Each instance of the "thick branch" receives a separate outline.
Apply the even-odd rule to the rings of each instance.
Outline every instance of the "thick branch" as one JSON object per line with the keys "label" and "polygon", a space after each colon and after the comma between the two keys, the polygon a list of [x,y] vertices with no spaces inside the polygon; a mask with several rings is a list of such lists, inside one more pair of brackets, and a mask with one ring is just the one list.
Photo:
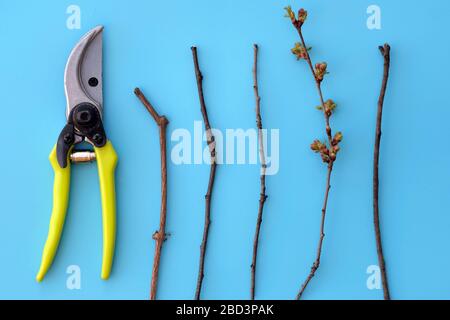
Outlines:
{"label": "thick branch", "polygon": [[266,165],[263,134],[262,127],[262,120],[260,108],[260,103],[261,99],[259,95],[257,76],[258,56],[258,46],[254,43],[254,58],[253,75],[254,85],[253,85],[256,104],[256,123],[258,131],[259,149],[259,154],[261,163],[260,186],[260,192],[258,214],[257,218],[255,236],[254,234],[253,252],[251,268],[251,299],[254,300],[255,296],[256,268],[259,237],[262,220],[264,205],[267,198],[265,182],[266,174]]}
{"label": "thick branch", "polygon": [[384,59],[384,69],[380,94],[378,102],[376,129],[374,149],[373,181],[373,195],[374,223],[376,242],[377,253],[383,286],[384,300],[390,300],[390,296],[386,271],[385,261],[383,253],[381,235],[380,227],[379,210],[379,153],[381,137],[381,131],[382,115],[385,95],[388,81],[390,64],[390,46],[386,43],[384,46],[380,46],[379,49]]}
{"label": "thick branch", "polygon": [[200,251],[200,256],[198,276],[195,297],[196,300],[200,300],[202,286],[204,275],[204,263],[208,238],[210,222],[211,200],[212,193],[215,179],[216,167],[217,166],[216,159],[215,140],[211,128],[208,117],[206,106],[204,99],[202,81],[203,83],[203,77],[199,67],[197,52],[197,47],[191,47],[192,52],[199,97],[202,116],[203,117],[207,140],[208,147],[209,147],[211,163],[210,169],[210,173],[207,192],[205,196],[205,218],[203,236]]}
{"label": "thick branch", "polygon": [[146,98],[139,88],[135,88],[134,92],[152,116],[159,128],[160,151],[161,159],[161,200],[160,219],[159,230],[153,234],[153,238],[156,242],[154,258],[153,264],[151,285],[150,300],[156,300],[158,275],[162,248],[163,244],[166,239],[165,229],[167,212],[167,167],[166,144],[166,129],[169,122],[165,116],[160,116]]}

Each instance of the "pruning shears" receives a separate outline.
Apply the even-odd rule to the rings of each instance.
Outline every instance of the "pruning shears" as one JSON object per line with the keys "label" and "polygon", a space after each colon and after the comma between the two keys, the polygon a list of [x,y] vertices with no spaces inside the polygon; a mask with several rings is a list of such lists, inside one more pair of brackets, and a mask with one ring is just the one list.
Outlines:
{"label": "pruning shears", "polygon": [[[107,137],[102,123],[103,102],[102,79],[102,39],[103,27],[99,25],[83,36],[73,49],[67,61],[64,77],[65,94],[67,103],[66,114],[67,123],[62,130],[55,145],[50,154],[49,159],[54,171],[53,208],[47,238],[43,252],[40,268],[36,277],[36,281],[42,281],[53,261],[60,241],[68,206],[70,185],[71,162],[78,162],[97,161],[102,205],[103,241],[103,251],[101,275],[101,279],[108,279],[111,271],[115,244],[116,221],[115,184],[114,174],[118,158],[111,142]],[[85,141],[93,146],[94,151],[76,151],[75,146]]]}

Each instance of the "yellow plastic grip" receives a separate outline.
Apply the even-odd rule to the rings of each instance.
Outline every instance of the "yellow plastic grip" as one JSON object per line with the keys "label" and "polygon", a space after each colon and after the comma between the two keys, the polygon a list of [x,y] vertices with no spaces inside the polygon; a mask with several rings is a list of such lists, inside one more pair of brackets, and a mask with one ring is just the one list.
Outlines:
{"label": "yellow plastic grip", "polygon": [[[103,241],[103,247],[101,279],[108,279],[111,271],[115,245],[116,225],[115,177],[115,170],[118,158],[110,140],[104,146],[99,148],[94,147],[97,161],[102,205]],[[40,268],[36,277],[37,282],[42,281],[50,267],[54,259],[60,240],[65,220],[69,200],[70,180],[71,166],[69,156],[68,156],[66,168],[61,168],[57,160],[56,144],[50,154],[49,159],[54,171],[53,206],[47,239],[44,248]]]}
{"label": "yellow plastic grip", "polygon": [[53,199],[53,206],[47,239],[44,248],[40,268],[36,277],[37,281],[41,282],[51,265],[55,256],[60,240],[65,220],[69,199],[70,177],[71,168],[69,159],[68,159],[66,168],[61,168],[57,160],[56,149],[56,144],[50,154],[49,159],[54,171],[55,177],[54,176]]}
{"label": "yellow plastic grip", "polygon": [[103,254],[102,263],[101,278],[105,280],[108,279],[111,271],[114,253],[116,229],[116,210],[115,187],[115,170],[118,158],[110,140],[102,148],[94,147],[98,168],[102,206],[103,236]]}

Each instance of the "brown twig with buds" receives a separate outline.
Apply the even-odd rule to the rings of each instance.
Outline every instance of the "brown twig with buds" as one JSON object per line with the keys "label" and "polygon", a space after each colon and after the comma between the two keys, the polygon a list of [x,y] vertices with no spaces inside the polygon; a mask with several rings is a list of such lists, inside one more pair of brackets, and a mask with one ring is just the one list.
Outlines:
{"label": "brown twig with buds", "polygon": [[202,286],[204,275],[204,263],[208,238],[210,222],[211,200],[215,177],[217,163],[216,162],[215,137],[212,132],[208,117],[203,91],[203,76],[200,70],[198,61],[197,48],[195,47],[191,47],[192,52],[199,97],[202,115],[207,139],[207,143],[209,148],[211,165],[210,166],[210,172],[207,192],[205,196],[205,219],[203,235],[200,251],[199,269],[195,297],[196,300],[200,300]]}
{"label": "brown twig with buds", "polygon": [[327,72],[327,63],[323,62],[313,65],[309,53],[311,48],[306,46],[302,31],[302,27],[307,17],[307,11],[300,9],[297,15],[293,12],[290,6],[285,8],[288,17],[297,31],[300,38],[301,42],[297,42],[291,52],[296,56],[298,60],[302,59],[306,61],[312,73],[318,92],[321,104],[317,108],[323,112],[325,120],[325,128],[327,139],[326,143],[316,139],[311,145],[311,149],[316,153],[319,153],[323,162],[327,164],[328,169],[327,174],[324,200],[322,210],[320,229],[320,235],[317,249],[316,258],[306,279],[302,285],[297,295],[297,299],[301,298],[307,286],[319,268],[322,251],[323,241],[325,236],[324,231],[326,213],[330,188],[331,175],[336,157],[340,149],[339,145],[343,137],[341,132],[336,133],[333,137],[330,125],[330,119],[337,105],[331,100],[324,101],[321,84]]}
{"label": "brown twig with buds", "polygon": [[169,121],[164,115],[160,116],[151,104],[146,98],[139,88],[135,88],[134,92],[135,94],[146,108],[153,118],[158,126],[159,131],[161,166],[161,198],[160,219],[159,230],[155,231],[152,237],[156,242],[152,273],[150,300],[156,300],[158,275],[162,248],[163,244],[167,237],[165,230],[167,211],[167,167],[166,144],[166,131]]}
{"label": "brown twig with buds", "polygon": [[379,153],[381,137],[381,129],[382,115],[385,95],[388,81],[390,64],[390,46],[386,44],[383,46],[378,47],[384,59],[384,68],[381,89],[378,104],[375,139],[374,150],[373,184],[373,198],[374,220],[374,224],[376,240],[377,255],[381,274],[384,297],[385,300],[390,300],[390,296],[386,271],[386,267],[383,252],[380,228],[379,209],[378,196],[379,198]]}
{"label": "brown twig with buds", "polygon": [[254,56],[253,77],[254,83],[253,88],[256,102],[256,106],[255,110],[256,114],[256,123],[258,131],[259,148],[259,152],[261,164],[260,185],[260,192],[258,213],[253,246],[253,252],[251,268],[251,299],[254,300],[255,296],[256,268],[259,237],[262,220],[264,205],[267,198],[265,182],[266,178],[266,164],[264,146],[262,121],[260,103],[261,99],[259,95],[257,76],[258,56],[258,46],[254,43]]}

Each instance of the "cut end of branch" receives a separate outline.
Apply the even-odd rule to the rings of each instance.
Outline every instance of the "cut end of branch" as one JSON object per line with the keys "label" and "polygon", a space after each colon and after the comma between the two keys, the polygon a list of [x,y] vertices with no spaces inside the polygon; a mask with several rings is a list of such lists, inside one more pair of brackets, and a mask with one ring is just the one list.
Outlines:
{"label": "cut end of branch", "polygon": [[387,43],[386,42],[383,46],[379,46],[379,49],[382,55],[384,56],[388,56],[390,53],[390,45]]}
{"label": "cut end of branch", "polygon": [[136,95],[154,119],[158,126],[161,127],[165,128],[168,124],[169,123],[168,119],[164,116],[160,116],[142,92],[137,86],[134,90],[135,95]]}

